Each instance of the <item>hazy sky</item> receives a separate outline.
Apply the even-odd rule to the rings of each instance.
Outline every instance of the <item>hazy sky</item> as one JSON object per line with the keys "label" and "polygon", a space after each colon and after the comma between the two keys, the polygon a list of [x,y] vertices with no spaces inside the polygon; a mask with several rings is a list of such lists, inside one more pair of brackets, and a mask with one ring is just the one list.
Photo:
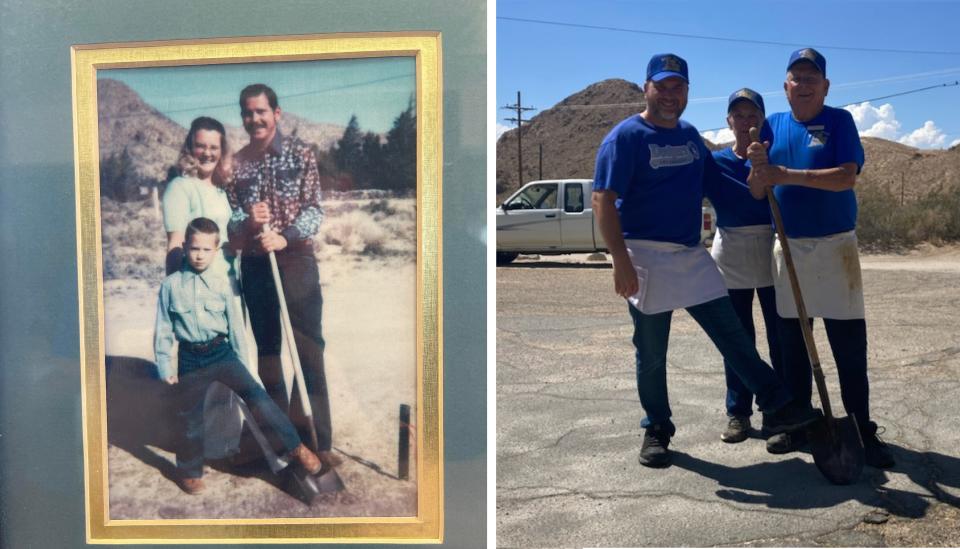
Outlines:
{"label": "hazy sky", "polygon": [[407,106],[416,89],[415,61],[414,57],[386,57],[380,58],[254,63],[216,65],[97,70],[97,78],[110,78],[122,81],[133,89],[149,104],[186,128],[195,117],[203,115],[211,116],[228,125],[241,126],[238,101],[240,92],[248,83],[265,83],[274,89],[278,96],[281,109],[313,121],[346,125],[351,115],[356,114],[362,129],[380,133],[389,130],[394,120]]}
{"label": "hazy sky", "polygon": [[591,84],[612,77],[642,83],[649,58],[656,53],[673,52],[688,60],[691,80],[689,105],[683,117],[702,131],[725,127],[726,100],[731,92],[746,86],[763,93],[768,113],[788,110],[782,87],[789,53],[807,45],[817,48],[827,58],[827,76],[832,82],[826,104],[837,106],[848,103],[862,135],[881,137],[923,148],[941,148],[960,143],[960,86],[938,87],[932,90],[865,102],[870,99],[960,80],[959,2],[903,1],[753,1],[724,2],[706,1],[644,2],[618,0],[498,0],[496,5],[497,71],[496,94],[498,133],[511,113],[499,107],[515,103],[518,89],[523,93],[523,103],[544,110]]}

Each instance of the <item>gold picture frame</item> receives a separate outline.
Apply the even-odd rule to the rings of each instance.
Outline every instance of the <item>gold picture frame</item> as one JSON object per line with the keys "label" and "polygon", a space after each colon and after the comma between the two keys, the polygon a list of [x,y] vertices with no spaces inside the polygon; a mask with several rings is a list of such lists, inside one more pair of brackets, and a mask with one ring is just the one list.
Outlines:
{"label": "gold picture frame", "polygon": [[[443,539],[443,348],[442,211],[442,69],[440,32],[388,32],[376,33],[249,37],[78,45],[71,47],[76,191],[78,268],[86,534],[88,543],[362,543],[440,543]],[[105,333],[104,263],[100,143],[98,121],[98,72],[116,69],[163,68],[381,58],[413,58],[415,70],[416,162],[414,279],[416,287],[413,310],[415,381],[415,512],[409,516],[264,517],[198,518],[115,518],[110,506],[107,364]]]}

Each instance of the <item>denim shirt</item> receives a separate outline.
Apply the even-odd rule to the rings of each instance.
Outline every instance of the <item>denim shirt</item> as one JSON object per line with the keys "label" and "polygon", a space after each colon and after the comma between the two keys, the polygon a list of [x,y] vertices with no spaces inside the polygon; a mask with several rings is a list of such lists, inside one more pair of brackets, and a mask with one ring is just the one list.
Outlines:
{"label": "denim shirt", "polygon": [[227,336],[233,349],[242,361],[247,355],[241,312],[228,277],[214,269],[209,269],[199,274],[185,263],[180,270],[166,277],[160,287],[154,342],[157,370],[161,379],[169,378],[177,373],[171,361],[174,341],[197,343],[207,342],[221,335]]}

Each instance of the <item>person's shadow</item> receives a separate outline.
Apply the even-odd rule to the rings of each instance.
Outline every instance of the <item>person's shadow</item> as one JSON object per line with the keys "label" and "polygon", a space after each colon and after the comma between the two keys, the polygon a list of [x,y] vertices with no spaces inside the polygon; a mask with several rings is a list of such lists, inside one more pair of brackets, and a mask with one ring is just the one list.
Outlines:
{"label": "person's shadow", "polygon": [[[881,508],[892,515],[908,518],[922,518],[930,506],[930,495],[944,503],[960,509],[960,499],[944,488],[960,489],[960,459],[935,452],[921,452],[887,443],[897,464],[892,469],[883,470],[865,467],[859,480],[851,485],[841,486],[832,484],[820,474],[815,465],[797,457],[777,462],[764,462],[742,467],[733,467],[705,461],[683,452],[674,452],[673,465],[715,480],[722,487],[715,492],[720,499],[749,504],[759,504],[776,509],[800,509],[829,508],[850,500]],[[890,479],[887,472],[904,474],[921,489],[915,491],[901,490],[885,486]]]}
{"label": "person's shadow", "polygon": [[[156,469],[169,480],[175,483],[178,477],[175,463],[157,452],[153,448],[171,452],[176,451],[180,434],[174,402],[174,388],[157,379],[156,366],[153,362],[139,358],[118,356],[107,356],[105,361],[106,371],[106,402],[107,438],[109,443],[124,450],[144,463]],[[243,477],[255,477],[281,488],[285,479],[272,473],[256,443],[245,427],[239,454],[232,459],[214,460],[205,460],[206,464],[214,469]]]}

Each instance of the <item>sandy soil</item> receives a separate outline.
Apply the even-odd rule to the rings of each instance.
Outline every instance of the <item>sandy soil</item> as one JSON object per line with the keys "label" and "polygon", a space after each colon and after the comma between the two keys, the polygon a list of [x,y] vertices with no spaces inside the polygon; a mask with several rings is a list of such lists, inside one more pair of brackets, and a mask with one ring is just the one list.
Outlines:
{"label": "sandy soil", "polygon": [[315,517],[338,516],[412,516],[416,514],[416,455],[411,449],[410,480],[397,480],[397,429],[400,404],[410,404],[415,418],[415,267],[409,260],[396,258],[376,259],[335,254],[326,249],[320,266],[324,300],[325,363],[333,416],[334,448],[346,461],[338,471],[346,487],[342,492],[325,495],[309,507],[285,491],[283,481],[260,460],[241,465],[209,461],[205,469],[206,492],[197,496],[186,495],[173,481],[176,473],[173,449],[176,437],[172,426],[168,388],[155,379],[152,343],[157,288],[138,280],[111,280],[104,287],[105,346],[107,361],[109,515],[110,519]]}

